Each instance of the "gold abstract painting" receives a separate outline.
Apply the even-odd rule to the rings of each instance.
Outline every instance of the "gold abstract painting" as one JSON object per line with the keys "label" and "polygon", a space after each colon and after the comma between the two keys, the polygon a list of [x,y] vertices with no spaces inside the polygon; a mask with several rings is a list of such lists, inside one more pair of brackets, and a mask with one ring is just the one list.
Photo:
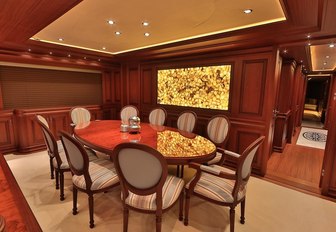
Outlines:
{"label": "gold abstract painting", "polygon": [[166,69],[158,70],[158,97],[157,102],[160,104],[192,107],[213,109],[228,110],[229,104],[229,96],[231,72],[231,65],[220,65],[218,66],[195,67],[172,69]]}

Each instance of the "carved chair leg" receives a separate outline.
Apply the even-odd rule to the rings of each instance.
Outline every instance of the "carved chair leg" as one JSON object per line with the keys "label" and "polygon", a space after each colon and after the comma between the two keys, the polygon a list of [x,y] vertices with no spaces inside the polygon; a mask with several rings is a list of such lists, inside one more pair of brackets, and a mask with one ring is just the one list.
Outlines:
{"label": "carved chair leg", "polygon": [[188,224],[189,213],[190,201],[190,195],[187,190],[186,192],[185,195],[186,193],[185,210],[184,221],[184,225],[187,226]]}
{"label": "carved chair leg", "polygon": [[64,172],[62,171],[59,172],[60,178],[60,199],[62,202],[65,198],[64,197]]}
{"label": "carved chair leg", "polygon": [[53,162],[53,158],[50,157],[49,161],[50,163],[50,169],[51,175],[51,179],[54,179],[54,168],[52,160]]}
{"label": "carved chair leg", "polygon": [[233,206],[231,207],[230,208],[230,232],[234,232],[235,220],[235,207]]}
{"label": "carved chair leg", "polygon": [[246,198],[244,198],[244,200],[240,203],[241,205],[241,214],[240,223],[243,224],[245,223],[245,202]]}
{"label": "carved chair leg", "polygon": [[90,228],[93,228],[94,226],[94,220],[93,216],[94,206],[93,194],[89,194],[88,198],[89,204],[89,215],[90,219],[89,224],[90,222]]}
{"label": "carved chair leg", "polygon": [[123,232],[127,232],[128,230],[128,225],[129,209],[125,206],[124,205],[123,214],[123,221],[124,219],[123,224]]}
{"label": "carved chair leg", "polygon": [[76,215],[77,213],[77,199],[78,191],[76,187],[74,185],[73,187],[73,215]]}
{"label": "carved chair leg", "polygon": [[161,232],[162,217],[162,214],[157,214],[156,217],[156,232]]}
{"label": "carved chair leg", "polygon": [[56,180],[56,189],[59,189],[59,172],[56,168],[55,170]]}
{"label": "carved chair leg", "polygon": [[176,170],[176,177],[179,177],[180,175],[180,165],[177,165]]}
{"label": "carved chair leg", "polygon": [[182,191],[179,198],[179,220],[182,221],[183,221],[183,202],[184,196],[183,191]]}

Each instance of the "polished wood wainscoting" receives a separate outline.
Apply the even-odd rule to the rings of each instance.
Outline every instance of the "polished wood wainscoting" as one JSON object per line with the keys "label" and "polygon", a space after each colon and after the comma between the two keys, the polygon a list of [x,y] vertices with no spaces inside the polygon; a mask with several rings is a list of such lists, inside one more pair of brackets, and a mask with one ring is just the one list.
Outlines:
{"label": "polished wood wainscoting", "polygon": [[7,164],[2,154],[0,152],[0,214],[5,218],[6,224],[6,231],[9,232],[19,231],[22,232],[37,232],[42,231],[27,202],[18,185]]}
{"label": "polished wood wainscoting", "polygon": [[[228,149],[240,153],[253,141],[263,135],[267,136],[253,162],[253,172],[260,175],[265,175],[267,162],[272,150],[273,121],[273,114],[271,109],[274,108],[276,93],[274,89],[280,76],[278,75],[280,66],[277,50],[272,47],[264,47],[266,48],[251,49],[211,54],[181,57],[174,59],[165,59],[127,63],[122,63],[122,85],[126,89],[122,95],[122,105],[131,104],[136,106],[140,111],[140,117],[143,121],[147,120],[150,111],[154,108],[158,106],[157,99],[157,70],[162,69],[209,66],[216,65],[231,65],[230,97],[228,110],[217,110],[178,106],[166,105],[159,105],[166,109],[168,114],[167,126],[176,127],[176,123],[179,113],[186,110],[192,110],[198,115],[196,134],[205,135],[207,121],[213,116],[217,114],[224,114],[229,117],[231,124],[230,135],[226,147]],[[232,160],[231,165],[235,165]]]}
{"label": "polished wood wainscoting", "polygon": [[[40,150],[45,148],[43,137],[40,128],[34,119],[35,115],[39,114],[45,117],[49,124],[51,131],[58,138],[58,131],[61,130],[72,132],[72,129],[70,125],[71,121],[69,112],[72,107],[60,107],[56,108],[26,109],[20,109],[9,111],[0,111],[0,152],[5,153],[16,151],[24,153]],[[95,105],[93,106],[83,106],[91,111],[91,120],[102,119],[111,119],[111,108]]]}

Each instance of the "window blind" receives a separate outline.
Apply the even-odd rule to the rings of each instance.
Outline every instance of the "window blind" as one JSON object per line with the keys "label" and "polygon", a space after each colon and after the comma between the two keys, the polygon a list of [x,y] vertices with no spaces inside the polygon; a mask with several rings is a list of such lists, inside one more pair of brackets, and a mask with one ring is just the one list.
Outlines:
{"label": "window blind", "polygon": [[33,68],[0,66],[0,83],[4,108],[5,109],[34,108],[56,107],[82,105],[93,105],[102,103],[102,82],[100,73],[90,73],[70,71],[43,69]]}

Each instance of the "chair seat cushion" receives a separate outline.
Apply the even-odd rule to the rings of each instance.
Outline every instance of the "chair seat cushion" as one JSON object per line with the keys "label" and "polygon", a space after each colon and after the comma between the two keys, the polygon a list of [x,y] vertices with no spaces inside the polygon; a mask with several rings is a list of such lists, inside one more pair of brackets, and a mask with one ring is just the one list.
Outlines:
{"label": "chair seat cushion", "polygon": [[[60,164],[60,168],[61,170],[68,169],[69,169],[69,165],[67,161],[66,155],[64,151],[64,150],[60,152],[59,151],[59,155],[62,161],[61,166]],[[53,165],[55,169],[58,169],[57,161],[56,158],[53,158],[52,163],[53,161]]]}
{"label": "chair seat cushion", "polygon": [[[92,182],[91,188],[89,188],[93,191],[102,189],[107,188],[119,182],[119,179],[115,170],[114,165],[110,160],[102,159],[97,159],[89,163],[89,174],[91,178]],[[79,176],[75,175],[71,178],[75,186],[82,189],[86,189],[86,183],[83,175]]]}
{"label": "chair seat cushion", "polygon": [[209,165],[210,165],[218,163],[222,157],[222,154],[220,152],[216,152],[216,156],[211,160],[206,163]]}
{"label": "chair seat cushion", "polygon": [[[184,186],[184,182],[183,179],[175,177],[175,176],[168,175],[163,187],[162,192],[163,195],[162,198],[163,205],[162,206],[163,209],[169,208],[172,204],[174,204],[179,197]],[[156,193],[149,195],[145,196],[137,195],[131,192],[129,192],[129,194],[125,201],[126,204],[135,208],[140,209],[146,210],[155,211],[157,207],[156,204]]]}
{"label": "chair seat cushion", "polygon": [[[197,183],[194,189],[194,192],[213,200],[220,202],[227,203],[232,203],[234,199],[233,200],[232,192],[235,184],[235,180],[230,180],[213,175],[203,172],[202,173],[200,179]],[[233,174],[235,171],[216,165],[212,165],[211,167],[224,172]],[[246,193],[246,185],[241,185],[243,186],[238,192],[238,200],[242,199]],[[189,186],[191,181],[187,183],[186,188],[189,189]]]}

